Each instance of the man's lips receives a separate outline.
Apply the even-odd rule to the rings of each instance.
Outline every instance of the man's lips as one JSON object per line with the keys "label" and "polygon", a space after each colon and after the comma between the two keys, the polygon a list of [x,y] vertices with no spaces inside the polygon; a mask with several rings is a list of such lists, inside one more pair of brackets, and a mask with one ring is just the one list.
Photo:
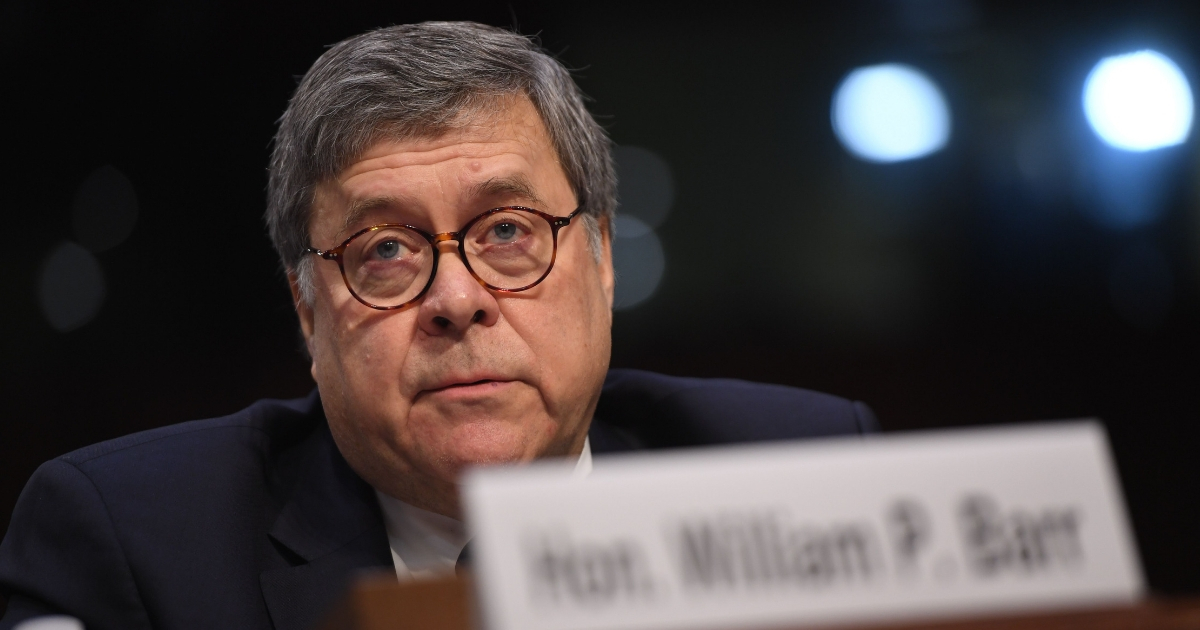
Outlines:
{"label": "man's lips", "polygon": [[501,389],[515,381],[505,378],[484,377],[484,378],[454,379],[440,382],[419,392],[418,396],[433,394],[460,395],[480,395]]}

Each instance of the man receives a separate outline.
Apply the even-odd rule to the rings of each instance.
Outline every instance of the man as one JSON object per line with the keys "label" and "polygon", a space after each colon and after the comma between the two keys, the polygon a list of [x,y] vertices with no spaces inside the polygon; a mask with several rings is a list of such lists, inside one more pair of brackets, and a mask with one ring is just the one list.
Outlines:
{"label": "man", "polygon": [[356,570],[386,566],[405,579],[451,571],[466,541],[455,483],[466,466],[570,457],[586,472],[593,452],[865,432],[875,423],[866,406],[813,392],[732,381],[706,381],[608,369],[614,281],[609,240],[616,190],[607,137],[589,114],[567,70],[520,35],[470,23],[428,23],[377,30],[342,42],[324,54],[303,79],[281,120],[271,163],[267,223],[289,279],[318,391],[302,401],[265,401],[225,418],[176,425],[85,448],[42,465],[23,493],[0,551],[0,588],[10,601],[1,629],[38,614],[64,612],[81,618],[88,628],[311,628]]}

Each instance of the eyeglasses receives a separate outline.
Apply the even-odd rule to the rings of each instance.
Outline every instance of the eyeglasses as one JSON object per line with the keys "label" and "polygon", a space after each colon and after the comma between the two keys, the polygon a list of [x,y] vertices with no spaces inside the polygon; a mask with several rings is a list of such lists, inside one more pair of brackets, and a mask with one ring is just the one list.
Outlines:
{"label": "eyeglasses", "polygon": [[488,210],[472,219],[457,232],[432,234],[410,225],[398,224],[380,224],[362,229],[334,248],[326,250],[309,247],[302,252],[337,262],[348,290],[358,301],[371,308],[385,310],[402,308],[422,297],[433,283],[439,260],[438,242],[457,241],[459,254],[469,272],[487,288],[501,292],[521,292],[536,286],[549,275],[556,258],[558,231],[569,224],[583,209],[579,207],[563,218],[522,206],[508,206]]}

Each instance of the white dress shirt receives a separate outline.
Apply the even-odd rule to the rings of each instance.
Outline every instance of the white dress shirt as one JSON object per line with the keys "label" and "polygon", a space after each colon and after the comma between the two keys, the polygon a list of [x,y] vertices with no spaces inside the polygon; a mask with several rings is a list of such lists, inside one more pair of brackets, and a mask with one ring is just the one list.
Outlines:
{"label": "white dress shirt", "polygon": [[[470,537],[461,521],[415,507],[376,490],[376,495],[382,511],[393,561],[398,578],[403,581],[428,578],[453,574],[457,560]],[[589,441],[586,437],[583,448],[571,476],[580,477],[587,476],[592,470],[592,455]]]}

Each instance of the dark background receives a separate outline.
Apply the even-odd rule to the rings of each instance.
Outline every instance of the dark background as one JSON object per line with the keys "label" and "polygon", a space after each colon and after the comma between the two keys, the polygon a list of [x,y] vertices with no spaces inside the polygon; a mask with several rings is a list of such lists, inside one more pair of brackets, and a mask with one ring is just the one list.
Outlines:
{"label": "dark background", "polygon": [[[468,4],[380,2],[321,7],[198,0],[142,6],[9,0],[0,7],[0,109],[4,152],[0,332],[0,532],[25,481],[40,462],[87,444],[145,428],[232,412],[261,397],[295,397],[314,387],[298,348],[290,300],[262,224],[267,157],[274,126],[297,80],[327,45],[369,28],[424,19],[471,19],[532,33],[571,67],[617,144],[647,147],[668,162],[676,189],[671,214],[659,229],[667,270],[656,296],[615,318],[613,364],[685,375],[735,377],[814,388],[870,403],[887,431],[1084,417],[1101,417],[1108,427],[1151,587],[1168,594],[1200,592],[1200,398],[1196,385],[1200,347],[1200,207],[1196,133],[1185,144],[1138,157],[1118,157],[1090,132],[1080,108],[1081,83],[1101,56],[1151,47],[1168,55],[1200,86],[1200,11],[1195,3],[1012,3],[933,1],[798,4],[788,9],[740,2],[713,10],[555,3]],[[830,128],[830,95],[851,68],[890,61],[918,66],[941,85],[954,116],[950,144],[930,157],[893,165],[865,164],[844,151]],[[137,222],[127,240],[97,253],[106,293],[95,318],[67,333],[52,328],[37,297],[46,259],[57,243],[85,240],[72,226],[72,209],[84,180],[106,164],[125,174],[137,195]],[[1097,185],[1130,169],[1152,172],[1159,218],[1135,229],[1115,229],[1096,222]],[[1113,298],[1114,283],[1146,289],[1165,310],[1129,315]],[[1113,280],[1123,261],[1136,251],[1156,251],[1158,276]],[[1040,166],[1032,175],[1021,164],[1031,150]]]}

